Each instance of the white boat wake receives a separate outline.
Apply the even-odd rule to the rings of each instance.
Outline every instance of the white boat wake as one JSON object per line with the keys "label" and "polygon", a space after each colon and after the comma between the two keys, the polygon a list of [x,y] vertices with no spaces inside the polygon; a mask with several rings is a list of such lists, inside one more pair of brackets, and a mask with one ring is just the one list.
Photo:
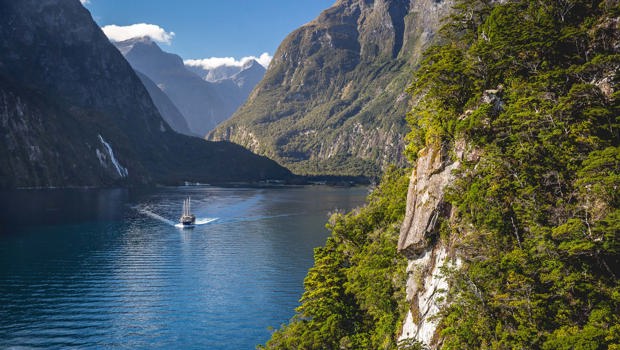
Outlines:
{"label": "white boat wake", "polygon": [[[153,212],[143,208],[135,207],[137,211],[145,215],[157,220],[169,225],[180,228],[185,227],[182,224],[165,218]],[[197,218],[195,224],[191,226],[205,225],[218,219],[219,218]]]}
{"label": "white boat wake", "polygon": [[[197,218],[194,224],[189,226],[197,226],[206,224],[214,221],[218,219],[219,218]],[[177,223],[173,225],[176,227],[179,228],[188,227],[180,223]]]}
{"label": "white boat wake", "polygon": [[176,223],[157,214],[150,211],[146,209],[140,208],[136,208],[137,211],[148,216],[152,218],[160,221],[172,226],[176,226]]}

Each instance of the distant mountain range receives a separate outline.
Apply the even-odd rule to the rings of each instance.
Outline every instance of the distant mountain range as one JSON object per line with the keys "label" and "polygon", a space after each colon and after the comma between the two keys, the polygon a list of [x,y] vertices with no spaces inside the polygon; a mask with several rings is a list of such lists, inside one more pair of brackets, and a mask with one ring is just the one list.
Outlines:
{"label": "distant mountain range", "polygon": [[[189,134],[204,136],[219,123],[229,118],[246,99],[252,89],[263,77],[265,70],[257,61],[250,61],[242,67],[234,67],[224,66],[211,70],[205,70],[201,68],[185,66],[182,59],[177,55],[163,51],[154,41],[147,37],[142,37],[114,43],[127,60],[136,71],[145,75],[157,85],[168,97],[184,117],[189,128]],[[162,97],[151,93],[151,96],[158,107],[163,103],[158,100]],[[187,133],[175,123],[170,123],[177,131]],[[161,112],[167,120],[166,114]]]}
{"label": "distant mountain range", "polygon": [[190,130],[185,118],[177,108],[176,106],[162,90],[148,77],[136,70],[136,73],[146,89],[162,117],[176,132],[188,135],[193,135]]}
{"label": "distant mountain range", "polygon": [[[158,112],[169,107],[171,115],[175,113],[169,101],[155,105],[152,100],[165,101],[163,97],[153,97],[154,85],[142,75],[142,81],[119,52],[108,40],[83,6],[77,0],[22,0],[0,2],[0,136],[0,188],[134,185],[160,183],[175,184],[183,181],[206,182],[253,181],[268,179],[287,179],[291,173],[265,157],[258,156],[237,145],[225,142],[215,143],[175,133]],[[176,75],[193,82],[197,90],[204,89],[217,101],[217,92],[204,88],[205,81],[185,69],[182,62],[173,55],[161,54],[162,62],[144,63],[144,68],[168,67],[172,69],[159,74],[170,79],[156,83],[174,85]],[[146,57],[141,55],[159,49],[147,44],[126,52],[127,56]],[[177,114],[175,128],[183,128],[182,121]],[[229,103],[228,112],[234,108]]]}
{"label": "distant mountain range", "polygon": [[439,19],[450,10],[451,2],[432,0],[339,0],[316,19],[293,32],[280,45],[263,80],[256,87],[245,104],[228,120],[222,123],[208,135],[208,140],[229,140],[278,161],[298,173],[377,176],[389,164],[404,165],[404,136],[407,131],[405,115],[409,108],[409,97],[405,91],[423,50],[432,40],[440,24]]}

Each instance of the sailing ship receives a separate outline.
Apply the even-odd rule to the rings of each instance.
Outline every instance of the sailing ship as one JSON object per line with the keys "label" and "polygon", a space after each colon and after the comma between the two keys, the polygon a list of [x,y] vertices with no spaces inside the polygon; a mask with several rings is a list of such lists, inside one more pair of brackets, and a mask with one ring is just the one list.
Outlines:
{"label": "sailing ship", "polygon": [[183,201],[183,213],[181,217],[180,218],[180,223],[184,226],[193,226],[195,223],[196,219],[195,215],[194,215],[190,213],[191,203],[190,197],[189,197]]}

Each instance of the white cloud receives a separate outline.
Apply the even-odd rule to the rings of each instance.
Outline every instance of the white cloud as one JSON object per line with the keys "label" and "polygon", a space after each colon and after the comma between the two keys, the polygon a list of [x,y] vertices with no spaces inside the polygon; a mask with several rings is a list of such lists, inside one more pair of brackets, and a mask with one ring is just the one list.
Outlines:
{"label": "white cloud", "polygon": [[90,2],[90,0],[80,0],[81,4],[84,5],[89,4]]}
{"label": "white cloud", "polygon": [[117,42],[139,37],[149,37],[156,42],[163,43],[170,45],[175,33],[173,32],[167,32],[162,28],[157,25],[141,23],[125,26],[109,25],[102,27],[102,30],[109,39]]}
{"label": "white cloud", "polygon": [[251,60],[255,60],[263,66],[267,68],[273,57],[265,52],[258,57],[254,56],[250,56],[244,57],[238,60],[232,57],[214,57],[203,59],[189,59],[184,61],[185,65],[192,66],[196,66],[200,67],[204,69],[211,69],[216,68],[222,66],[226,66],[241,67],[246,63]]}

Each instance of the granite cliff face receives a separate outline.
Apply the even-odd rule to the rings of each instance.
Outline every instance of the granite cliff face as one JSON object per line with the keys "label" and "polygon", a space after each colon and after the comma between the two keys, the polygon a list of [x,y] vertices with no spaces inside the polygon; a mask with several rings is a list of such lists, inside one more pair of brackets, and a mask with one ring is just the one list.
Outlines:
{"label": "granite cliff face", "polygon": [[409,96],[404,92],[423,49],[432,39],[439,26],[439,19],[451,9],[451,1],[416,0],[340,0],[316,19],[292,33],[285,39],[277,51],[264,78],[250,95],[248,102],[227,121],[221,124],[207,137],[211,140],[228,140],[245,146],[258,153],[270,156],[300,173],[374,176],[389,163],[405,164],[402,152],[404,146],[403,137],[406,132],[405,114],[408,109]]}
{"label": "granite cliff face", "polygon": [[[457,213],[445,199],[445,191],[457,178],[457,174],[463,161],[473,164],[481,158],[480,150],[471,147],[461,139],[451,146],[445,145],[428,146],[420,151],[409,184],[405,217],[401,227],[398,245],[398,251],[407,257],[408,263],[407,268],[406,297],[409,307],[398,341],[414,340],[422,343],[433,349],[441,348],[441,339],[437,326],[439,322],[438,314],[445,301],[445,296],[449,286],[442,269],[460,267],[462,263],[455,245],[462,236],[449,234],[450,239],[440,238],[440,229],[443,221],[451,223]],[[490,99],[487,103],[494,103]]]}
{"label": "granite cliff face", "polygon": [[289,172],[273,162],[250,153],[238,146],[226,143],[210,143],[175,133],[161,117],[143,85],[132,69],[96,25],[85,8],[76,0],[22,0],[0,2],[0,167],[0,187],[94,186],[159,182],[198,181],[228,181],[286,177]]}
{"label": "granite cliff face", "polygon": [[442,267],[457,266],[459,262],[452,251],[450,244],[441,243],[437,238],[441,220],[449,220],[452,211],[449,204],[444,201],[444,190],[455,179],[454,170],[458,168],[464,152],[464,145],[458,145],[456,151],[456,159],[450,159],[446,147],[426,148],[421,151],[411,178],[407,195],[407,204],[405,217],[401,229],[398,246],[398,250],[408,258],[407,275],[407,301],[410,305],[399,340],[414,339],[432,347],[436,348],[439,342],[436,326],[438,321],[433,319],[440,309],[443,292],[447,291],[448,285],[441,272]]}

